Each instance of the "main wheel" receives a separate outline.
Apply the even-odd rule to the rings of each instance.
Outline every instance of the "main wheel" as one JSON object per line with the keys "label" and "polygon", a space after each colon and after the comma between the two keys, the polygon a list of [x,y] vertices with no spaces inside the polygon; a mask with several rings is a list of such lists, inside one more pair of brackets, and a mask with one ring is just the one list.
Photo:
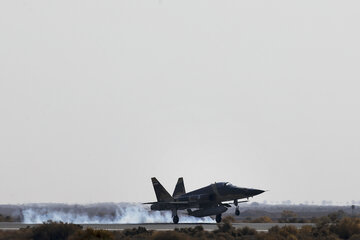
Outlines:
{"label": "main wheel", "polygon": [[176,224],[179,222],[179,218],[176,214],[174,217],[173,215],[173,223]]}
{"label": "main wheel", "polygon": [[235,215],[238,216],[240,215],[240,210],[238,209],[235,210]]}
{"label": "main wheel", "polygon": [[221,214],[217,214],[219,215],[216,215],[216,222],[219,223],[220,223],[222,219]]}

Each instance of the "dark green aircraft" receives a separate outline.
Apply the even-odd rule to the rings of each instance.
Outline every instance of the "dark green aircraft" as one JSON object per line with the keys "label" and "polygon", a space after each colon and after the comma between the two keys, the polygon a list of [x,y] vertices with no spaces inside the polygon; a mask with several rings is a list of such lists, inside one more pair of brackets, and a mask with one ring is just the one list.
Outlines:
{"label": "dark green aircraft", "polygon": [[184,185],[183,178],[179,178],[172,197],[154,176],[152,179],[152,181],[155,192],[157,198],[157,202],[150,202],[144,204],[151,204],[151,210],[158,210],[156,211],[168,210],[172,211],[173,222],[176,224],[180,221],[176,210],[187,210],[188,215],[196,217],[202,217],[216,215],[216,222],[221,222],[221,214],[225,212],[231,205],[225,202],[233,201],[233,204],[236,206],[235,215],[240,215],[238,203],[247,202],[247,200],[238,202],[239,199],[247,199],[265,192],[262,190],[237,187],[227,182],[220,182],[186,193]]}

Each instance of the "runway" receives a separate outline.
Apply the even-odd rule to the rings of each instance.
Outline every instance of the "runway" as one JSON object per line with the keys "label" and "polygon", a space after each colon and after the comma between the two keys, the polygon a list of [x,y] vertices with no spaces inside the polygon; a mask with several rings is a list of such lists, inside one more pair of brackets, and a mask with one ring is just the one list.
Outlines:
{"label": "runway", "polygon": [[[84,229],[89,228],[106,230],[113,231],[120,231],[125,229],[129,229],[141,227],[145,227],[147,230],[166,231],[173,230],[176,228],[186,228],[193,227],[201,225],[207,231],[212,231],[218,229],[217,224],[210,223],[206,224],[201,224],[181,223],[177,224],[161,223],[157,223],[153,224],[80,224]],[[249,227],[261,232],[264,231],[264,232],[268,231],[272,227],[277,226],[281,227],[287,225],[295,226],[296,228],[300,228],[306,225],[314,225],[309,223],[249,223],[232,223],[233,227],[238,228]],[[18,230],[22,228],[31,227],[36,227],[42,224],[30,224],[20,223],[4,222],[0,222],[0,230]]]}

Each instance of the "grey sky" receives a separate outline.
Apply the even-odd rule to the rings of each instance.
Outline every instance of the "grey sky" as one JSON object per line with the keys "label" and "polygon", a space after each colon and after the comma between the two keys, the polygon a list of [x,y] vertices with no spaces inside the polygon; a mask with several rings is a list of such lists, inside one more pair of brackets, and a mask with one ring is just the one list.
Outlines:
{"label": "grey sky", "polygon": [[183,175],[187,191],[217,181],[230,181],[236,185],[271,190],[253,200],[270,202],[288,200],[295,202],[330,200],[334,203],[360,200],[359,184],[360,134],[360,72],[360,18],[358,1],[165,1],[69,1],[24,1],[2,0],[0,7],[0,203],[47,202],[151,201],[155,199],[149,177],[156,176],[171,193],[178,177]]}

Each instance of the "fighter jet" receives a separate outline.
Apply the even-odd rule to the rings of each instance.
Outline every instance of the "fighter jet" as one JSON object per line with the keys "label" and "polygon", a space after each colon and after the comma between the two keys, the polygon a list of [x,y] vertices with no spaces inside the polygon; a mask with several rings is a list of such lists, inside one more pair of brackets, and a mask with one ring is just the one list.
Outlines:
{"label": "fighter jet", "polygon": [[[216,222],[219,223],[222,219],[222,213],[226,212],[232,203],[236,206],[235,215],[240,215],[238,203],[247,202],[249,198],[260,194],[264,192],[263,190],[237,187],[227,182],[218,182],[196,190],[186,193],[185,191],[184,182],[182,177],[179,178],[172,196],[167,191],[155,177],[151,178],[155,193],[157,198],[157,202],[143,203],[146,204],[151,204],[151,210],[160,211],[167,210],[172,212],[172,217],[173,223],[177,224],[180,221],[177,213],[178,210],[187,210],[188,215],[196,217],[202,217],[215,215]],[[237,201],[241,199],[248,199],[243,201]],[[233,201],[230,204],[229,201]]]}

